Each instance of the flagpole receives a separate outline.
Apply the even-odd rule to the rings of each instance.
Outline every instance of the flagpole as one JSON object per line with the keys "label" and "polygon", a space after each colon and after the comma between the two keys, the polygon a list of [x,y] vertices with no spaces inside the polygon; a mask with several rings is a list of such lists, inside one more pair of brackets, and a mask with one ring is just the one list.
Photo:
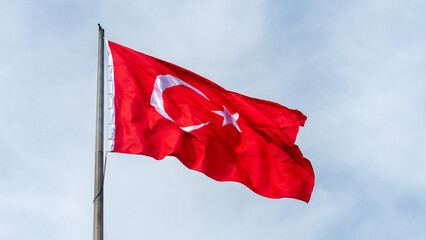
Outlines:
{"label": "flagpole", "polygon": [[98,56],[97,79],[97,97],[96,120],[96,135],[95,158],[95,168],[94,191],[94,206],[93,229],[93,240],[103,240],[103,173],[104,175],[103,168],[104,168],[103,164],[104,148],[103,150],[104,128],[104,29],[98,24],[99,28],[98,37]]}

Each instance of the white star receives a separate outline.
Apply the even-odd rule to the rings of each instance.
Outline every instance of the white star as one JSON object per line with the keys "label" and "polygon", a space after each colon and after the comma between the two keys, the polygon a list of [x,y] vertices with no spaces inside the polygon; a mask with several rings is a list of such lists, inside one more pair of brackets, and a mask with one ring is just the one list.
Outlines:
{"label": "white star", "polygon": [[233,115],[227,110],[225,106],[222,107],[224,107],[224,111],[212,111],[215,113],[224,117],[223,125],[222,126],[229,124],[233,125],[240,133],[241,131],[236,121],[238,120],[239,116],[239,114],[237,113],[233,114]]}

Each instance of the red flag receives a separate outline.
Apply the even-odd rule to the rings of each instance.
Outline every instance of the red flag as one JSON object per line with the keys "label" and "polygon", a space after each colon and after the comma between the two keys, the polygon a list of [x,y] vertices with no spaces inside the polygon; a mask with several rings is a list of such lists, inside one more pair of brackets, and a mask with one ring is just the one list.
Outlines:
{"label": "red flag", "polygon": [[289,197],[309,202],[314,183],[314,173],[311,165],[294,143],[300,126],[304,125],[306,118],[302,113],[272,102],[252,98],[227,90],[208,80],[192,72],[175,65],[108,41],[113,64],[113,95],[115,134],[113,134],[113,152],[147,155],[159,160],[167,156],[175,156],[188,168],[201,172],[218,181],[233,181],[241,183],[260,195],[271,198]]}

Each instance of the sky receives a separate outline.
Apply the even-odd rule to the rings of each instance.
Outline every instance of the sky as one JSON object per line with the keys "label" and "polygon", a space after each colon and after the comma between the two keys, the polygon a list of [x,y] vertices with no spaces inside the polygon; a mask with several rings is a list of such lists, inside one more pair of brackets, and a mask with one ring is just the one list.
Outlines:
{"label": "sky", "polygon": [[145,156],[109,153],[106,169],[104,219],[105,239],[330,239],[426,239],[426,128],[422,121],[426,118],[426,24],[424,0],[295,1],[138,1],[0,0],[0,80],[0,127],[0,239],[92,239],[97,52],[98,22],[102,25],[109,40],[179,65],[203,76],[229,90],[253,97],[269,100],[303,112],[308,118],[305,127],[301,128],[296,143],[312,164],[317,177],[310,203],[292,199],[270,199],[259,196],[239,183],[217,182],[198,172],[186,169],[177,159],[168,156],[160,162]]}

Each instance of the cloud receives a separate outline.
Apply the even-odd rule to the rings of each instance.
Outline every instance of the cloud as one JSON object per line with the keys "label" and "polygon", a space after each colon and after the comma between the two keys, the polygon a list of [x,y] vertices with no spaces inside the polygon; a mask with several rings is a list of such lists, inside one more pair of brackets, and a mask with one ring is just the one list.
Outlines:
{"label": "cloud", "polygon": [[2,128],[0,140],[0,239],[77,239],[91,237],[92,231],[93,168],[96,85],[97,23],[104,25],[109,39],[182,66],[206,77],[228,89],[255,97],[274,101],[300,110],[308,116],[307,124],[300,132],[297,142],[305,156],[312,161],[316,175],[316,184],[310,204],[290,199],[273,200],[260,197],[238,183],[220,183],[187,169],[171,156],[159,162],[143,156],[109,154],[105,191],[105,236],[109,238],[190,239],[274,239],[285,238],[308,239],[418,239],[426,234],[421,225],[425,219],[425,178],[423,173],[426,142],[422,120],[425,116],[425,25],[422,1],[360,1],[356,2],[294,1],[181,1],[177,3],[166,1],[117,2],[47,1],[35,4],[27,1],[2,2],[0,76],[2,80],[0,121]]}

